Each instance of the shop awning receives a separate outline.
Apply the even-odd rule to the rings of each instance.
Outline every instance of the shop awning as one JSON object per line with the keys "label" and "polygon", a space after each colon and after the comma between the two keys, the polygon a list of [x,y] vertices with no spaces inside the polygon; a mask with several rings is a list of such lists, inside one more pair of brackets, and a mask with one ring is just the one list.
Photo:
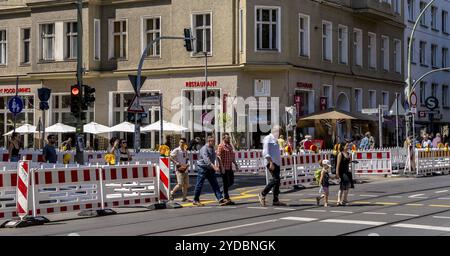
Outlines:
{"label": "shop awning", "polygon": [[298,120],[298,121],[319,120],[325,120],[323,119],[332,120],[356,120],[373,121],[377,121],[377,117],[364,114],[356,113],[352,113],[340,110],[330,109],[323,111],[314,113],[304,117]]}
{"label": "shop awning", "polygon": [[[163,121],[163,131],[166,132],[180,132],[188,130],[188,128],[172,123],[165,121]],[[161,125],[160,121],[158,121],[154,123],[149,125],[142,128],[141,129],[142,132],[157,131],[161,130],[160,129],[160,125]]]}

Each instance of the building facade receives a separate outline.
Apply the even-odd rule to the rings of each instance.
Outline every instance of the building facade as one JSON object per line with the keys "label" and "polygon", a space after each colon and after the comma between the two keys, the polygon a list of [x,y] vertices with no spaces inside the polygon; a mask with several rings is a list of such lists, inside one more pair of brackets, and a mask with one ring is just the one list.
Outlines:
{"label": "building facade", "polygon": [[[83,16],[83,53],[84,83],[97,89],[95,105],[89,109],[88,120],[111,126],[129,119],[127,108],[135,94],[127,75],[136,73],[137,66],[145,45],[157,36],[182,36],[184,28],[191,27],[195,39],[193,53],[186,52],[183,40],[164,40],[150,48],[143,67],[143,75],[148,76],[141,90],[142,96],[161,93],[163,97],[164,119],[176,122],[191,129],[185,134],[189,139],[202,134],[197,125],[190,121],[208,112],[212,113],[205,126],[219,137],[224,111],[227,118],[236,121],[242,120],[244,132],[239,133],[239,143],[244,147],[258,146],[266,130],[254,128],[256,123],[269,121],[274,118],[284,122],[284,107],[296,105],[299,120],[304,116],[330,107],[358,114],[364,108],[375,108],[379,105],[391,105],[398,93],[403,97],[404,79],[404,22],[402,1],[372,0],[355,1],[345,0],[323,1],[301,0],[212,0],[92,1],[84,1]],[[76,10],[71,1],[35,1],[15,1],[17,5],[0,8],[0,97],[0,133],[4,133],[12,129],[12,117],[7,108],[7,101],[15,92],[16,76],[19,76],[19,95],[24,97],[25,111],[16,117],[18,122],[37,124],[42,115],[38,108],[37,88],[45,87],[53,90],[46,122],[47,126],[59,122],[74,125],[76,121],[70,113],[69,87],[76,82]],[[359,133],[378,130],[370,117],[360,122],[338,122],[338,135],[341,139]],[[320,139],[328,140],[332,137],[331,128],[335,124],[318,121],[309,128],[299,121],[299,136],[309,133]],[[252,110],[255,106],[247,105],[243,114],[228,106],[230,96],[247,98],[252,97],[259,103],[259,110]],[[143,125],[159,120],[159,107],[150,107],[143,118]],[[159,143],[157,131],[142,136],[144,147],[152,147]],[[263,101],[267,97],[278,98],[279,112],[270,104]],[[205,91],[205,52],[208,60],[208,85]],[[203,107],[202,101],[206,95],[213,98],[208,107]],[[391,141],[392,133],[385,132],[385,141]],[[32,142],[31,135],[25,141],[29,146]],[[128,134],[130,143],[133,134]]]}
{"label": "building facade", "polygon": [[[411,63],[412,77],[413,81],[416,81],[426,73],[436,69],[450,67],[450,20],[449,16],[450,8],[450,1],[446,0],[437,0],[426,11],[421,19],[415,32],[412,47]],[[439,132],[448,135],[450,122],[450,81],[450,72],[446,71],[435,73],[426,77],[417,83],[415,90],[417,97],[417,112],[415,126],[416,124],[416,134],[426,132],[435,134]],[[428,0],[407,0],[405,7],[405,23],[407,26],[405,30],[405,65],[408,64],[407,56],[408,44],[414,24],[421,12],[430,1]],[[430,109],[426,108],[426,99],[432,96],[437,97],[440,106],[434,111],[440,112],[435,114],[429,114]]]}

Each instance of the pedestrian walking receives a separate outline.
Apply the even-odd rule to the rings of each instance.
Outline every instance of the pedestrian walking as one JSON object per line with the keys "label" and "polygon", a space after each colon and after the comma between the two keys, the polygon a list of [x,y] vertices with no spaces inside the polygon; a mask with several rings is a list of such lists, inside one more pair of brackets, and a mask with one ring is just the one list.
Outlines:
{"label": "pedestrian walking", "polygon": [[120,154],[119,145],[120,139],[116,137],[112,137],[110,140],[110,145],[108,149],[106,156],[105,154],[105,159],[107,160],[108,164],[116,164],[120,159]]}
{"label": "pedestrian walking", "polygon": [[68,139],[63,142],[62,142],[60,150],[63,152],[63,164],[69,164],[72,156],[70,152],[72,148],[72,147],[71,143],[72,139],[70,136]]}
{"label": "pedestrian walking", "polygon": [[326,159],[322,161],[322,169],[320,179],[319,178],[320,189],[319,193],[321,193],[321,195],[320,196],[316,198],[318,207],[320,204],[320,202],[323,197],[324,201],[324,207],[328,207],[329,189],[330,182],[329,184],[330,175],[329,173],[331,169],[331,165],[329,160]]}
{"label": "pedestrian walking", "polygon": [[188,162],[189,158],[188,157],[187,146],[187,142],[185,138],[181,138],[179,141],[179,146],[173,150],[170,154],[171,161],[175,164],[176,168],[176,172],[177,184],[170,193],[169,198],[172,202],[174,199],[173,195],[181,188],[183,197],[182,202],[188,202],[187,196],[189,185],[189,180],[188,169],[189,167]]}
{"label": "pedestrian walking", "polygon": [[432,142],[433,148],[438,148],[438,146],[442,141],[441,134],[439,133],[437,133],[435,138],[434,138]]}
{"label": "pedestrian walking", "polygon": [[366,132],[364,137],[361,141],[359,145],[359,149],[362,150],[368,150],[370,147],[369,139],[371,135],[370,132]]}
{"label": "pedestrian walking", "polygon": [[422,148],[425,148],[432,147],[432,143],[430,139],[429,140],[429,136],[428,134],[424,134],[422,137]]}
{"label": "pedestrian walking", "polygon": [[14,132],[15,133],[12,133],[11,139],[9,143],[8,149],[9,155],[9,161],[12,162],[18,162],[20,159],[20,143],[21,139],[19,134]]}
{"label": "pedestrian walking", "polygon": [[132,157],[127,146],[127,141],[124,139],[120,139],[119,142],[120,147],[119,152],[119,161],[122,162],[128,162],[132,160]]}
{"label": "pedestrian walking", "polygon": [[273,189],[273,206],[283,206],[287,205],[281,202],[280,202],[278,197],[280,192],[280,175],[281,157],[279,145],[276,138],[278,138],[281,129],[279,125],[275,125],[272,129],[271,133],[264,138],[263,143],[263,151],[264,163],[267,169],[271,173],[272,178],[268,185],[258,195],[261,206],[266,206],[265,198],[268,193]]}
{"label": "pedestrian walking", "polygon": [[44,146],[43,151],[43,158],[44,162],[49,163],[57,163],[57,157],[55,145],[56,143],[56,136],[54,135],[48,135],[47,138],[47,144]]}
{"label": "pedestrian walking", "polygon": [[199,158],[197,162],[197,181],[194,194],[194,199],[193,206],[200,206],[204,205],[200,203],[200,196],[201,192],[205,179],[208,180],[215,195],[218,201],[220,206],[226,205],[227,201],[223,197],[218,183],[214,172],[219,172],[219,167],[215,164],[216,160],[216,153],[214,148],[215,144],[215,140],[213,136],[207,136],[207,142],[200,150],[199,154]]}
{"label": "pedestrian walking", "polygon": [[283,135],[279,135],[278,142],[280,149],[284,149],[286,143],[284,139],[284,136]]}
{"label": "pedestrian walking", "polygon": [[223,185],[223,189],[224,199],[227,201],[227,205],[232,205],[236,204],[230,199],[229,193],[229,189],[234,183],[234,172],[231,166],[234,164],[237,172],[239,170],[239,166],[235,159],[235,153],[232,146],[230,142],[230,136],[228,133],[224,133],[222,137],[222,143],[218,145],[217,156],[220,168]]}
{"label": "pedestrian walking", "polygon": [[340,188],[338,193],[337,204],[339,206],[347,205],[348,203],[347,196],[348,198],[348,193],[350,188],[354,188],[354,185],[352,175],[350,171],[351,155],[348,151],[349,147],[347,143],[342,143],[340,146],[340,152],[337,158],[336,175],[340,180]]}

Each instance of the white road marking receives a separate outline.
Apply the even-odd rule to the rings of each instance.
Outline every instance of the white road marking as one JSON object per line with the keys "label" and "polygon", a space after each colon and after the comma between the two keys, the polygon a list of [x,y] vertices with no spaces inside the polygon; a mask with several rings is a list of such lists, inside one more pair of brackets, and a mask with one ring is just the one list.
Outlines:
{"label": "white road marking", "polygon": [[336,219],[326,219],[319,222],[330,223],[331,223],[349,224],[368,225],[373,226],[377,226],[386,224],[386,222],[367,221],[358,220],[354,220]]}
{"label": "white road marking", "polygon": [[66,236],[81,236],[77,233],[70,233]]}
{"label": "white road marking", "polygon": [[450,217],[446,216],[432,216],[433,218],[444,219],[450,219]]}
{"label": "white road marking", "polygon": [[350,214],[355,212],[345,211],[331,211],[329,212],[336,213],[349,213]]}
{"label": "white road marking", "polygon": [[268,209],[268,207],[246,207],[249,209]]}
{"label": "white road marking", "polygon": [[201,235],[211,233],[228,230],[251,226],[267,223],[274,222],[278,221],[278,219],[274,219],[276,220],[270,220],[259,222],[252,223],[235,226],[225,228],[217,229],[206,231],[195,233],[184,235],[185,236],[190,236]]}
{"label": "white road marking", "polygon": [[276,210],[282,210],[291,211],[296,209],[288,208],[273,208]]}
{"label": "white road marking", "polygon": [[378,215],[384,215],[388,213],[378,212],[363,212],[363,214],[367,214]]}
{"label": "white road marking", "polygon": [[415,194],[417,195],[412,195],[408,197],[410,198],[417,198],[426,194]]}
{"label": "white road marking", "polygon": [[377,195],[360,195],[358,196],[367,197],[377,197]]}
{"label": "white road marking", "polygon": [[303,211],[314,212],[326,212],[326,210],[305,210]]}
{"label": "white road marking", "polygon": [[450,198],[445,197],[443,198],[438,198],[438,200],[450,200]]}
{"label": "white road marking", "polygon": [[420,215],[412,214],[404,214],[401,213],[397,214],[393,214],[397,216],[401,216],[416,217]]}
{"label": "white road marking", "polygon": [[447,190],[440,190],[442,191],[438,191],[434,192],[437,194],[440,193],[444,193],[449,191]]}
{"label": "white road marking", "polygon": [[288,220],[299,221],[308,222],[318,220],[317,218],[313,218],[297,217],[286,217],[282,218],[279,219],[283,220]]}
{"label": "white road marking", "polygon": [[369,236],[381,236],[377,233],[371,233],[369,234],[367,235]]}
{"label": "white road marking", "polygon": [[450,232],[450,227],[432,226],[426,225],[408,224],[396,224],[391,226],[394,227],[409,228],[416,229],[433,230],[437,231],[441,231]]}

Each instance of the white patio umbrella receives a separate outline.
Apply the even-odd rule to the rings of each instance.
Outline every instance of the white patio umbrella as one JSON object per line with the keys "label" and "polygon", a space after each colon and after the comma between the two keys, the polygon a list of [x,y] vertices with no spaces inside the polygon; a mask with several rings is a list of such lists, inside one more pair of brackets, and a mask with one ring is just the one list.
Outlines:
{"label": "white patio umbrella", "polygon": [[[15,129],[16,134],[17,133],[24,134],[34,133],[37,133],[36,128],[37,127],[29,124],[25,124]],[[7,133],[6,133],[2,136],[7,136],[12,134],[14,131],[15,130],[12,130]]]}
{"label": "white patio umbrella", "polygon": [[[180,132],[188,130],[188,128],[169,122],[165,121],[163,121],[163,131],[166,132]],[[160,121],[158,121],[154,123],[141,128],[141,131],[144,132],[155,131],[159,131],[160,129]]]}
{"label": "white patio umbrella", "polygon": [[53,125],[46,128],[45,131],[47,133],[72,133],[76,132],[76,128],[71,126],[66,125],[61,123],[57,123]]}
{"label": "white patio umbrella", "polygon": [[105,126],[97,123],[95,122],[91,122],[83,126],[83,128],[84,132],[94,134],[106,133],[110,132],[110,127]]}
{"label": "white patio umbrella", "polygon": [[109,132],[123,132],[134,133],[135,131],[135,125],[131,123],[127,122],[123,122],[119,124],[114,126],[109,129]]}

